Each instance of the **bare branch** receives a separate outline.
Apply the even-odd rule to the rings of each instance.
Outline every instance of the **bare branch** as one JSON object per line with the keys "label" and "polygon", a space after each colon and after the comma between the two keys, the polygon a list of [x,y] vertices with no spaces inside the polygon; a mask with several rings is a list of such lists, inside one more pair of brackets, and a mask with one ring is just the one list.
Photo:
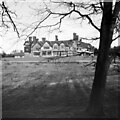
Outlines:
{"label": "bare branch", "polygon": [[3,25],[7,27],[8,28],[10,27],[6,24],[5,23],[4,18],[5,16],[9,18],[10,22],[12,25],[15,32],[17,33],[18,37],[20,37],[19,34],[18,30],[10,14],[11,13],[17,16],[15,13],[9,10],[8,9],[5,5],[3,1],[1,5],[0,5],[2,8],[2,14],[1,18],[2,16],[2,21]]}
{"label": "bare branch", "polygon": [[75,10],[73,11],[77,13],[83,18],[87,18],[93,27],[99,31],[100,33],[100,30],[93,22],[89,15],[85,14],[81,14],[80,11]]}
{"label": "bare branch", "polygon": [[119,35],[112,40],[113,41],[114,41],[120,37],[120,35]]}
{"label": "bare branch", "polygon": [[113,13],[113,21],[112,19],[113,30],[115,28],[116,22],[117,19],[120,11],[120,1],[118,2],[116,2],[115,7]]}
{"label": "bare branch", "polygon": [[103,4],[102,0],[99,0],[100,2],[101,9],[103,10],[103,5],[102,2]]}
{"label": "bare branch", "polygon": [[101,38],[99,37],[92,38],[80,37],[80,38],[80,39],[87,40],[99,40]]}
{"label": "bare branch", "polygon": [[[84,3],[78,2],[79,3],[74,2],[58,1],[50,0],[51,3],[60,5],[59,8],[61,5],[68,6],[66,7],[71,9],[66,10],[68,11],[62,12],[53,11],[47,6],[46,2],[43,1],[44,6],[45,4],[44,11],[43,9],[39,9],[41,10],[34,8],[37,10],[38,14],[41,13],[44,15],[47,11],[48,15],[41,21],[37,23],[39,24],[35,25],[35,28],[31,28],[33,29],[32,32],[29,33],[27,37],[29,36],[37,30],[38,28],[47,27],[51,29],[51,27],[55,27],[56,25],[57,29],[60,29],[61,25],[63,19],[67,17],[70,17],[72,13],[77,13],[79,17],[79,19],[83,20],[87,19],[92,26],[100,32],[100,28],[96,25],[95,24],[92,19],[92,15],[99,14],[101,14],[102,10],[101,9],[100,3],[98,2],[97,2],[93,4],[89,3],[91,2]],[[59,21],[53,24],[42,26],[41,27],[41,23],[42,23],[51,15],[53,15],[53,18],[58,18],[59,20]],[[81,9],[80,11],[81,8],[85,10],[87,9],[88,11],[87,15],[86,13],[81,13]]]}
{"label": "bare branch", "polygon": [[[89,15],[94,14],[92,13],[86,14],[82,14],[80,11],[76,10],[75,9],[75,4],[73,9],[74,10],[72,10],[69,12],[65,13],[61,13],[53,12],[49,10],[48,12],[52,14],[61,16],[61,15],[65,17],[68,15],[69,15],[74,12],[79,14],[81,17],[82,18],[87,18],[89,20],[89,24],[90,22],[92,26],[100,32],[100,30],[93,22]],[[72,4],[73,4],[73,3],[72,2]]]}
{"label": "bare branch", "polygon": [[48,18],[50,18],[48,17],[52,14],[49,13],[43,20],[39,22],[33,30],[33,31],[28,34],[25,40],[38,29],[41,23],[42,23]]}

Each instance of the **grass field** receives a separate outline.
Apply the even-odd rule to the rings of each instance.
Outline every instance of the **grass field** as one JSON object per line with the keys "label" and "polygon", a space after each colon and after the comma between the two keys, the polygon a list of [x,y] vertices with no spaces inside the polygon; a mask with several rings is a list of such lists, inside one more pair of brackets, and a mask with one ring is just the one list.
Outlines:
{"label": "grass field", "polygon": [[[3,62],[2,67],[2,114],[3,118],[57,118],[78,118],[89,117],[84,111],[87,106],[90,93],[92,85],[94,74],[94,70],[95,70],[94,66],[90,66],[84,67],[83,65],[87,63],[78,63],[80,64],[74,63],[51,63],[29,62],[9,62],[9,60]],[[120,87],[118,83],[119,72],[116,70],[118,69],[111,65],[108,75],[107,80],[107,84],[106,88],[104,108],[106,117],[112,117],[117,118],[118,116],[118,99],[120,91],[119,90]]]}
{"label": "grass field", "polygon": [[[71,56],[65,57],[67,56],[62,56],[60,57],[31,57],[17,58],[11,58],[13,57],[9,58],[2,58],[2,61],[19,62],[43,62],[41,63],[46,62],[48,62],[49,59],[49,62],[80,62],[85,61],[86,62],[90,61],[92,57],[90,55],[89,57],[87,56],[82,57],[84,56]],[[96,59],[96,57],[93,58]]]}

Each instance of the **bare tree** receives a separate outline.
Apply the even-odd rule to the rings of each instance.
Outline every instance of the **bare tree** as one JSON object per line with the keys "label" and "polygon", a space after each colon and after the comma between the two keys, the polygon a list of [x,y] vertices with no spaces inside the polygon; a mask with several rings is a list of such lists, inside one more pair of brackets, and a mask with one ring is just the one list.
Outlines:
{"label": "bare tree", "polygon": [[112,39],[115,25],[118,14],[120,10],[120,2],[116,2],[114,9],[112,10],[113,5],[112,1],[110,2],[104,1],[103,11],[103,15],[101,23],[100,38],[99,52],[98,55],[94,79],[91,93],[89,106],[88,107],[88,111],[92,113],[92,114],[96,114],[95,113],[99,115],[104,113],[103,110],[103,104],[104,96],[106,81],[107,73],[109,66],[110,62],[109,55],[110,46],[113,40]]}
{"label": "bare tree", "polygon": [[[76,19],[80,20],[80,22],[86,21],[92,26],[100,33],[99,37],[94,38],[95,40],[99,38],[100,38],[99,49],[96,66],[94,79],[90,96],[89,105],[88,103],[87,111],[90,115],[101,116],[104,114],[103,107],[104,96],[106,81],[107,74],[109,67],[110,63],[109,52],[112,41],[118,38],[119,36],[115,38],[113,38],[114,29],[116,28],[116,23],[117,19],[119,22],[119,18],[118,16],[120,9],[120,1],[118,0],[113,5],[113,0],[107,1],[108,0],[104,0],[81,2],[73,2],[59,1],[55,1],[49,0],[50,5],[46,2],[43,2],[44,6],[45,7],[41,9],[39,8],[34,8],[37,12],[37,16],[44,16],[43,18],[31,24],[31,32],[26,36],[28,36],[35,32],[37,29],[45,27],[50,28],[51,30],[55,29],[60,29],[63,20],[68,17],[72,17],[73,13],[77,13]],[[1,9],[0,13],[1,13],[2,26],[9,27],[6,23],[6,22],[10,22],[17,33],[19,37],[19,33],[15,24],[14,23],[10,14],[11,13],[5,5],[3,1],[0,5]],[[47,24],[44,23],[51,17],[57,19],[57,23],[55,19],[55,23],[45,25]],[[97,16],[102,17],[98,25],[94,19]],[[50,6],[54,6],[57,5],[56,9]],[[7,20],[9,19],[9,21],[5,21],[5,18],[9,18]]]}
{"label": "bare tree", "polygon": [[[36,10],[38,14],[37,15],[39,16],[43,14],[47,16],[45,18],[40,21],[38,21],[36,27],[34,28],[33,29],[29,35],[33,33],[36,29],[43,27],[57,27],[54,29],[59,29],[61,26],[63,20],[67,17],[71,17],[73,13],[77,13],[79,15],[75,18],[78,19],[81,21],[88,21],[88,24],[92,25],[100,34],[100,37],[93,38],[96,39],[100,38],[99,49],[96,66],[94,79],[90,96],[89,104],[88,105],[87,112],[91,115],[93,115],[100,116],[104,114],[103,107],[104,96],[105,90],[106,81],[107,73],[109,68],[110,62],[109,52],[111,44],[111,43],[119,37],[113,38],[114,31],[116,27],[116,22],[120,20],[119,19],[118,15],[120,11],[120,1],[118,0],[114,3],[113,0],[111,0],[108,2],[107,0],[103,0],[84,2],[72,2],[58,1],[54,1],[50,0],[49,3],[50,3],[54,6],[56,3],[58,6],[56,8],[52,9],[50,4],[43,2],[45,6],[44,9],[34,9]],[[43,25],[43,23],[52,16],[57,19],[59,20],[55,23],[46,25]],[[100,23],[99,25],[95,24],[97,23],[92,19],[97,16],[101,16],[99,18],[101,17]]]}
{"label": "bare tree", "polygon": [[0,3],[0,27],[6,28],[7,29],[11,27],[11,25],[16,33],[17,33],[18,37],[20,37],[19,34],[17,27],[12,17],[14,16],[12,15],[17,16],[15,12],[11,11],[6,5],[4,1]]}

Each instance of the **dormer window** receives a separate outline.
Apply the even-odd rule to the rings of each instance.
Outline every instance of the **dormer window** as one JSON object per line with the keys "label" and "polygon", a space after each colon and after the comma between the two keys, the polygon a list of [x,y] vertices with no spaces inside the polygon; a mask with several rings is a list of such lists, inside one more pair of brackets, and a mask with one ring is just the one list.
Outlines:
{"label": "dormer window", "polygon": [[60,45],[60,49],[65,49],[65,46],[62,42]]}
{"label": "dormer window", "polygon": [[48,42],[45,42],[42,48],[40,49],[50,50],[51,48]]}
{"label": "dormer window", "polygon": [[53,49],[58,49],[58,45],[56,44],[54,44]]}
{"label": "dormer window", "polygon": [[44,46],[44,49],[49,49],[51,47],[48,46]]}

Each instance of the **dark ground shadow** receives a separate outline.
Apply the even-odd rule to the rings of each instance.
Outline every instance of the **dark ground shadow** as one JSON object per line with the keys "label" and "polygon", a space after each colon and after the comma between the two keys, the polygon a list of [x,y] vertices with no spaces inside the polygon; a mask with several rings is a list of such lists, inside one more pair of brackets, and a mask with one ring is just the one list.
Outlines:
{"label": "dark ground shadow", "polygon": [[[89,117],[85,111],[86,107],[87,107],[89,95],[90,95],[90,91],[91,89],[83,82],[82,81],[79,85],[77,82],[71,83],[66,83],[68,82],[60,84],[52,85],[47,85],[43,84],[34,86],[26,87],[19,87],[6,93],[3,93],[2,98],[2,117],[5,118],[89,118],[90,116]],[[113,93],[111,93],[107,91],[106,93],[105,102],[106,117],[117,117],[117,106],[116,101],[118,97],[117,95],[112,92]],[[114,109],[114,113],[113,111]]]}

